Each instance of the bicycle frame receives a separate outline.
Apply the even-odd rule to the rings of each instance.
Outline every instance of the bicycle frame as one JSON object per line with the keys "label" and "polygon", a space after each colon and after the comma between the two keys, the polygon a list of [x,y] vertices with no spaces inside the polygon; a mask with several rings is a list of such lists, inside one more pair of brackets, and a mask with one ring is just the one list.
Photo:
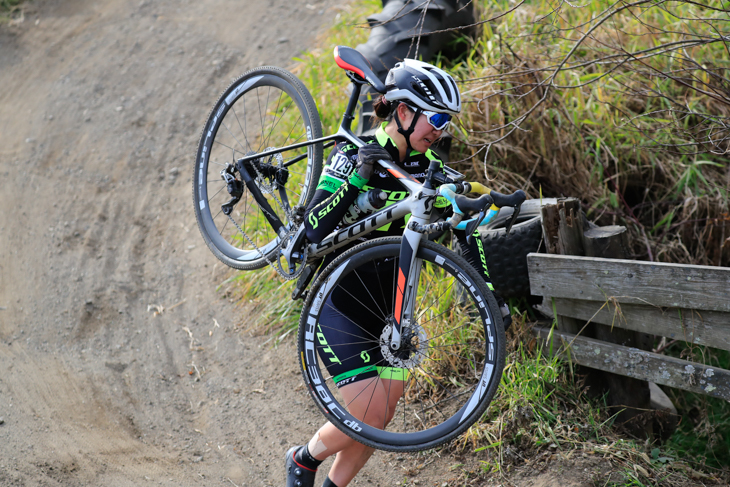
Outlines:
{"label": "bicycle frame", "polygon": [[[400,348],[401,327],[410,325],[415,299],[411,299],[416,288],[420,271],[420,260],[416,258],[420,241],[426,236],[409,228],[411,221],[421,224],[428,224],[437,192],[434,188],[426,188],[426,183],[421,183],[400,170],[396,165],[387,161],[378,161],[380,165],[390,172],[410,193],[408,198],[386,207],[371,215],[338,231],[334,232],[320,242],[308,245],[308,260],[314,260],[325,255],[382,226],[411,214],[409,224],[404,231],[401,245],[394,315],[393,332],[390,346],[394,351]],[[328,290],[329,283],[324,283],[323,289]]]}
{"label": "bicycle frame", "polygon": [[[373,231],[382,226],[411,214],[409,224],[404,231],[401,245],[392,333],[390,346],[394,351],[400,348],[401,328],[411,325],[418,280],[421,268],[421,261],[417,257],[420,240],[426,236],[410,228],[411,222],[423,225],[428,224],[437,194],[428,177],[423,184],[403,171],[391,161],[379,160],[378,164],[399,181],[409,194],[406,199],[386,207],[363,219],[331,234],[319,243],[307,245],[307,261],[313,261]],[[255,183],[243,166],[245,162],[280,153],[293,149],[337,139],[344,139],[360,147],[366,144],[351,132],[353,114],[363,83],[353,79],[353,89],[340,126],[336,134],[258,153],[238,160],[237,165],[247,186],[255,197],[261,195]],[[284,228],[280,221],[272,220],[276,216],[271,212],[265,211],[265,215],[275,229]],[[326,295],[331,282],[325,282],[323,286],[322,296]],[[288,261],[295,249],[289,248],[284,252]],[[285,163],[283,167],[301,159],[303,155]],[[266,210],[265,199],[260,196],[261,205]],[[332,276],[328,281],[333,281]]]}

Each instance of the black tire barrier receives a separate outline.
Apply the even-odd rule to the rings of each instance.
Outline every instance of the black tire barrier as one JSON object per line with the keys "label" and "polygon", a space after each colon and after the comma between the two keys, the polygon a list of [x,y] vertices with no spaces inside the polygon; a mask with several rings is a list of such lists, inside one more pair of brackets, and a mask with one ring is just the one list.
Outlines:
{"label": "black tire barrier", "polygon": [[[523,203],[517,222],[513,225],[509,235],[506,234],[506,224],[513,212],[512,208],[503,208],[493,220],[480,229],[490,277],[494,285],[495,292],[504,298],[518,298],[530,296],[530,288],[526,257],[530,252],[537,252],[540,248],[543,236],[542,227],[541,206],[549,204],[556,204],[557,198],[529,199]],[[541,250],[544,252],[544,245]]]}

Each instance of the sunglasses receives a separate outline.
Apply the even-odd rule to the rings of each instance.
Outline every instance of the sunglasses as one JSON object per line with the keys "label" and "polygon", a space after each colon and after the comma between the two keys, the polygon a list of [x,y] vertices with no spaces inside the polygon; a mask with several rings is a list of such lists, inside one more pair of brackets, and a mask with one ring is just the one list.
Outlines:
{"label": "sunglasses", "polygon": [[[443,130],[447,127],[453,117],[449,114],[447,114],[430,111],[422,110],[421,108],[420,113],[426,116],[428,123],[437,130]],[[403,103],[412,111],[415,112],[420,109],[418,109],[408,104]]]}
{"label": "sunglasses", "polygon": [[429,124],[437,130],[443,130],[447,127],[451,120],[451,115],[449,114],[440,113],[428,111],[422,111],[426,118]]}

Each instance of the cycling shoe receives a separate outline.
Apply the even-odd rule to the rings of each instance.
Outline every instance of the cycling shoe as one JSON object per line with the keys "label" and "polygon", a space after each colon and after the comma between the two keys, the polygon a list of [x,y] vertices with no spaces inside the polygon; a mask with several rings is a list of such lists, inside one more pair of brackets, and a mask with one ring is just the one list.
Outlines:
{"label": "cycling shoe", "polygon": [[291,448],[290,448],[286,454],[286,472],[287,478],[286,487],[314,487],[314,483],[316,474],[316,469],[311,469],[303,466],[296,462],[295,455],[302,446],[296,446]]}

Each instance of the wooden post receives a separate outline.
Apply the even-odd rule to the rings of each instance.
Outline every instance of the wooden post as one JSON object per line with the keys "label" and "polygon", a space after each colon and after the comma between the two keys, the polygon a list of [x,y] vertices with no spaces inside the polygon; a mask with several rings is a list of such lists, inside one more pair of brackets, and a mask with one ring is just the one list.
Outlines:
{"label": "wooden post", "polygon": [[[651,436],[653,432],[653,415],[648,413],[651,408],[651,395],[648,381],[641,380],[603,371],[598,374],[588,374],[593,386],[601,392],[608,392],[608,402],[614,413],[618,412],[617,422],[620,423],[636,436]],[[589,229],[584,234],[584,246],[586,250],[586,256],[621,259],[626,258],[627,248],[626,228],[622,226],[608,226]],[[602,341],[645,350],[651,350],[653,340],[649,335],[630,330],[599,324],[593,324],[593,337]]]}
{"label": "wooden post", "polygon": [[[583,248],[583,221],[581,217],[580,201],[575,198],[562,198],[554,205],[546,205],[542,207],[542,222],[544,239],[548,253],[567,255],[585,255]],[[557,326],[559,330],[574,334],[578,334],[584,322],[571,318],[557,315]],[[546,298],[543,307],[551,308],[552,304],[550,299]]]}
{"label": "wooden post", "polygon": [[[611,258],[625,258],[627,245],[626,240],[626,228],[621,226],[584,228],[584,221],[579,200],[575,198],[558,199],[557,205],[547,205],[542,208],[544,238],[549,253],[569,255]],[[636,436],[652,436],[652,422],[646,418],[644,413],[650,409],[650,395],[648,382],[594,369],[583,369],[587,371],[585,383],[591,391],[600,394],[608,392],[608,404],[617,415],[617,422],[621,424]],[[583,331],[586,322],[560,315],[558,310],[557,326],[560,331],[591,337],[611,343],[617,343],[625,346],[646,349],[646,339],[636,332],[617,328],[613,329],[605,325],[591,324]],[[542,306],[552,306],[549,301]]]}
{"label": "wooden post", "polygon": [[628,247],[626,227],[614,225],[603,227],[594,227],[584,231],[583,240],[585,251],[585,256],[592,257],[619,258],[626,258]]}

